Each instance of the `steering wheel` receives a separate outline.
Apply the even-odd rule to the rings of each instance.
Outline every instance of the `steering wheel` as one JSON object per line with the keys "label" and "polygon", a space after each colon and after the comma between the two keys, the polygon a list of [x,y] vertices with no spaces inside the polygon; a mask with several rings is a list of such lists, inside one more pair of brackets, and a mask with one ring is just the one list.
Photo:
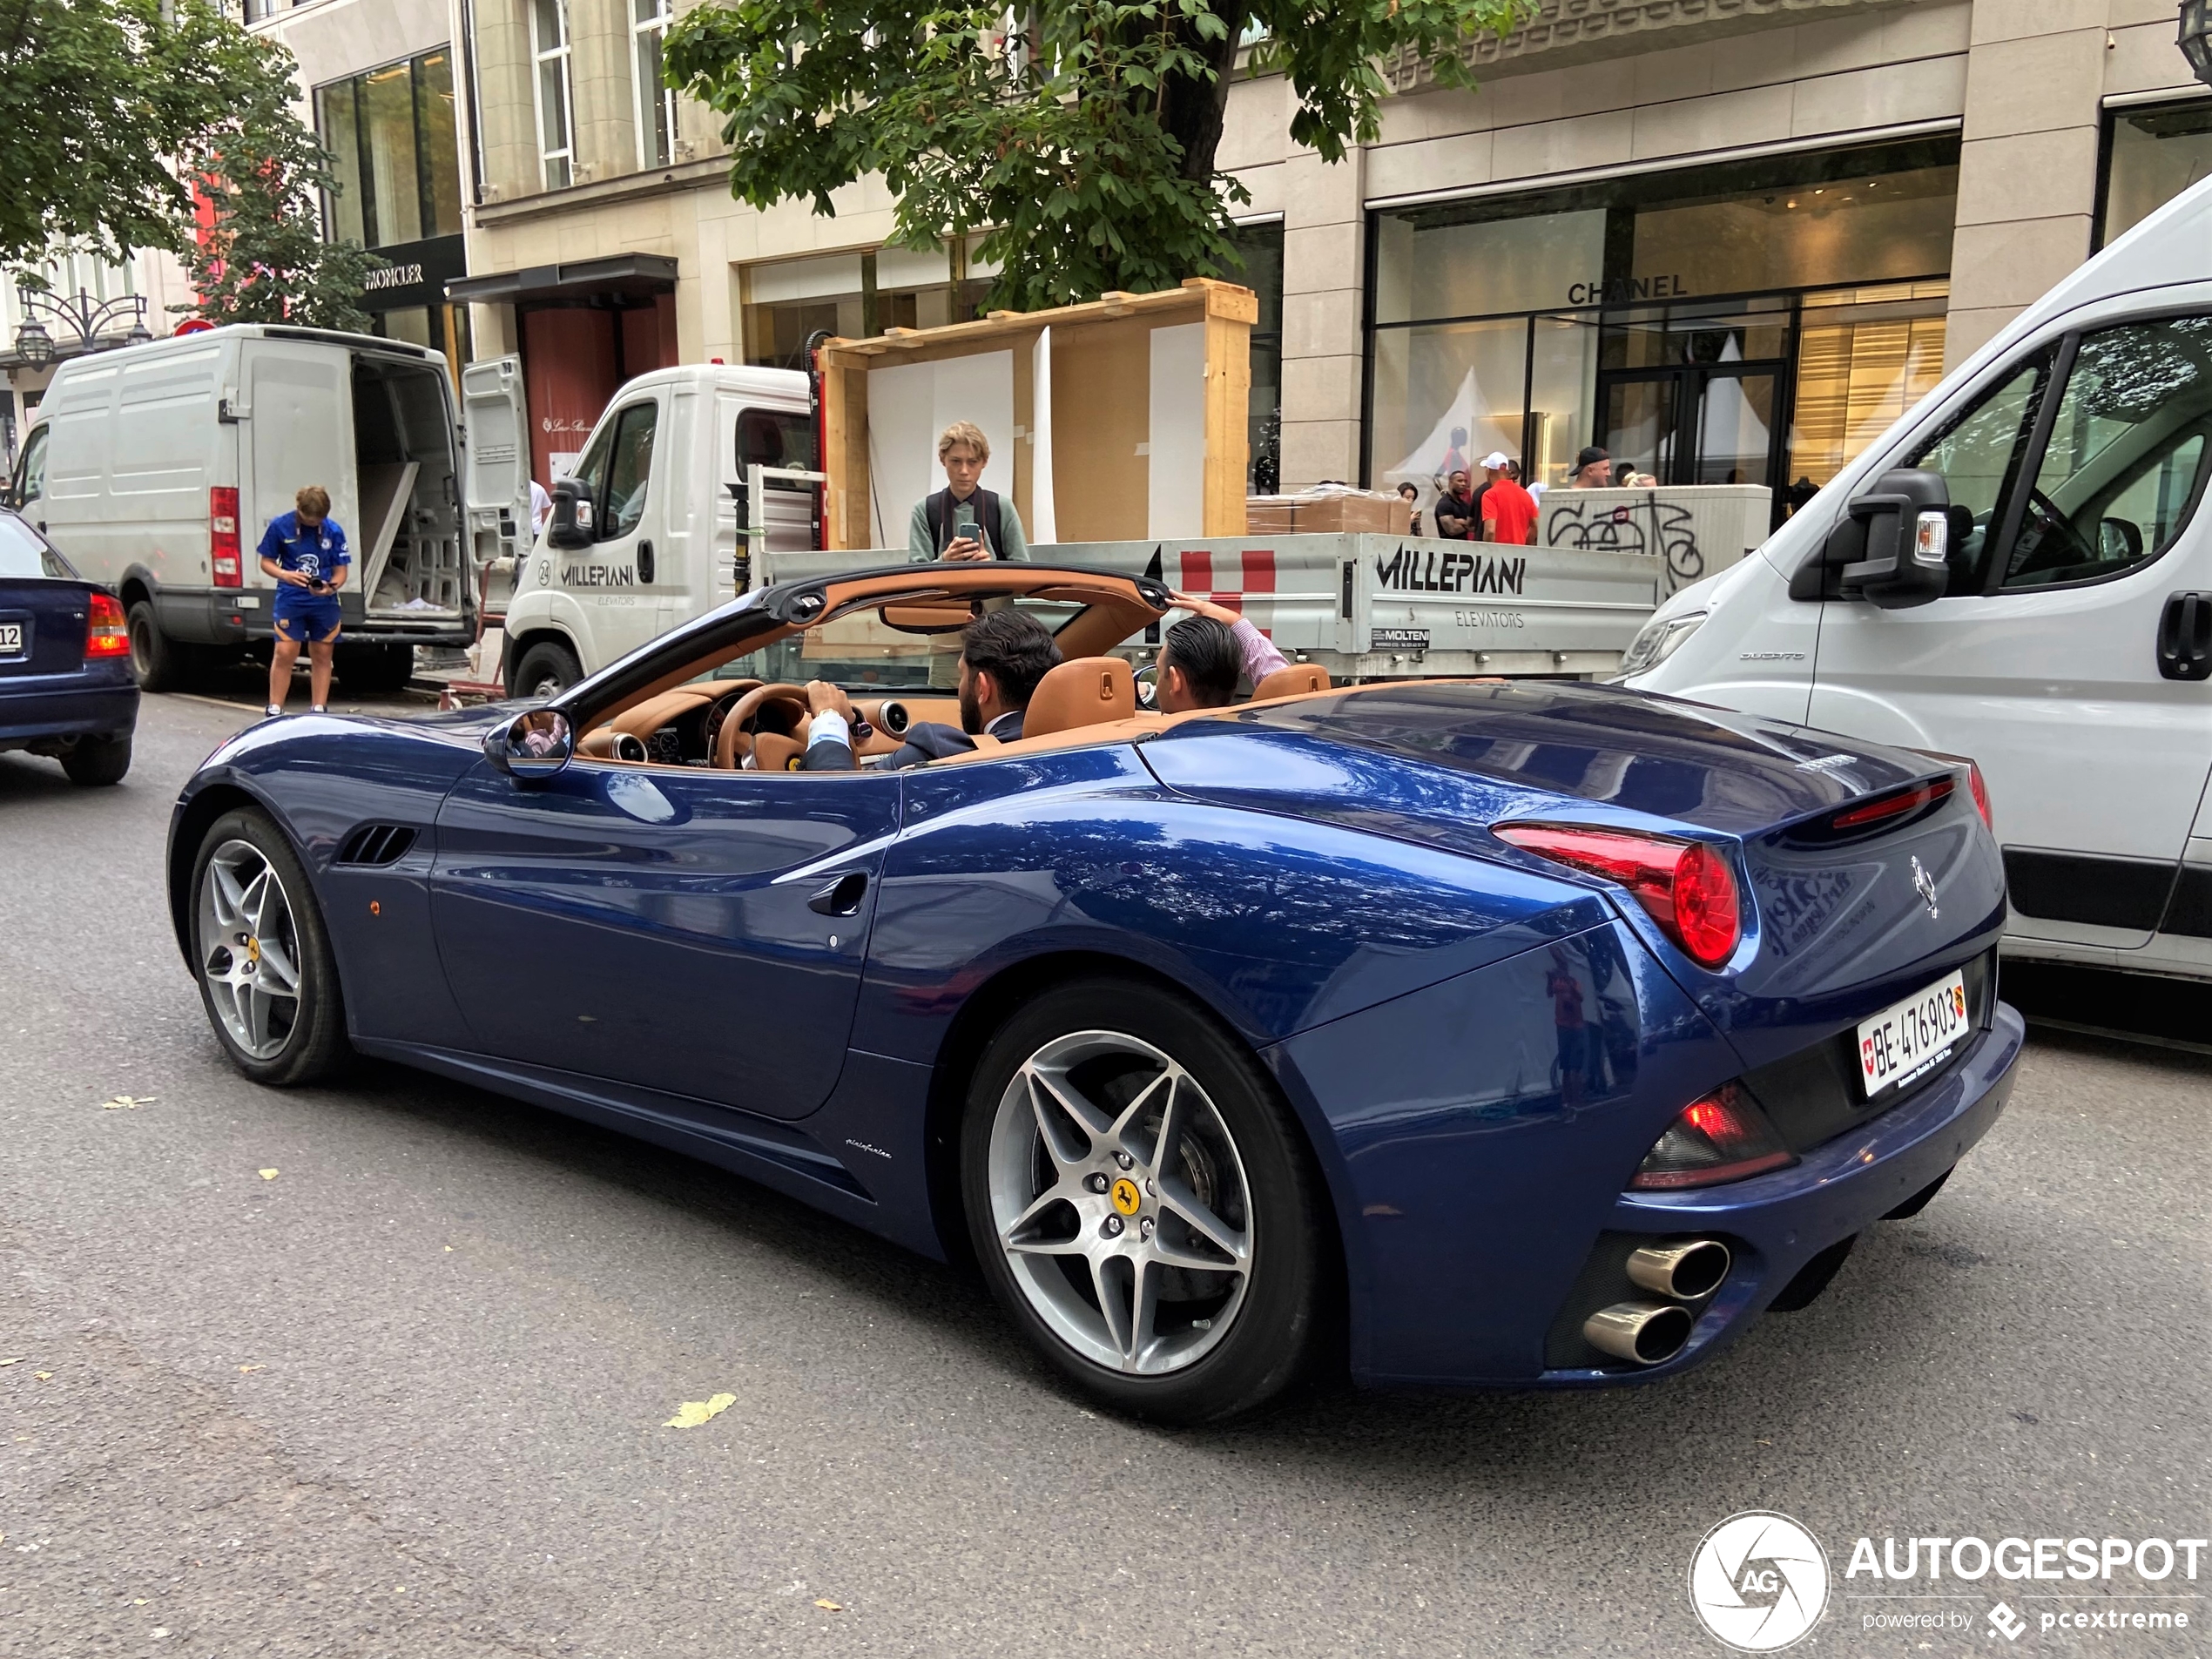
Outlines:
{"label": "steering wheel", "polygon": [[742,738],[749,738],[751,728],[764,705],[772,701],[792,705],[795,710],[794,729],[801,728],[811,712],[805,688],[786,683],[767,683],[744,693],[723,718],[716,736],[713,765],[718,769],[735,770],[739,766],[741,757],[738,745]]}

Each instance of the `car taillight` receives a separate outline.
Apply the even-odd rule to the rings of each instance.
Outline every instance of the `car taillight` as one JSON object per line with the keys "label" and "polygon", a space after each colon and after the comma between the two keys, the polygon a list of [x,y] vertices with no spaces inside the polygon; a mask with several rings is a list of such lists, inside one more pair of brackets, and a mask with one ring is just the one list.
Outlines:
{"label": "car taillight", "polygon": [[125,615],[118,600],[111,594],[95,591],[91,597],[84,657],[88,658],[105,658],[128,656],[129,647]]}
{"label": "car taillight", "polygon": [[1955,779],[1945,778],[1895,792],[1837,813],[1830,821],[1830,829],[1841,833],[1885,820],[1917,813],[1950,797],[1955,787]]}
{"label": "car taillight", "polygon": [[1975,761],[1970,758],[1937,751],[1919,750],[1913,752],[1964,769],[1972,799],[1986,827],[1993,833],[1993,812],[1990,795],[1983,775]]}
{"label": "car taillight", "polygon": [[1764,1112],[1741,1085],[1730,1082],[1689,1103],[1648,1152],[1629,1184],[1630,1190],[1676,1190],[1701,1187],[1743,1178],[1796,1162]]}
{"label": "car taillight", "polygon": [[1988,829],[1993,833],[1993,811],[1985,779],[1977,764],[1970,759],[1966,762],[1970,791],[1975,806]]}
{"label": "car taillight", "polygon": [[239,495],[237,488],[216,486],[210,489],[210,545],[212,585],[220,588],[237,588],[242,585],[241,547],[239,524]]}
{"label": "car taillight", "polygon": [[1498,826],[1494,831],[1500,838],[1534,853],[1626,887],[1678,946],[1702,967],[1716,968],[1734,953],[1743,932],[1739,891],[1726,856],[1704,843],[1627,832],[1521,822]]}

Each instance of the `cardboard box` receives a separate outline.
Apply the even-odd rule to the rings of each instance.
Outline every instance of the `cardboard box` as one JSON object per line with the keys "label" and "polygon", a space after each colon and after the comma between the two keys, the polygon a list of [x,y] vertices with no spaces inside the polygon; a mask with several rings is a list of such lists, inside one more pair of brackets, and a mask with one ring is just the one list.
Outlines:
{"label": "cardboard box", "polygon": [[1325,487],[1293,495],[1251,497],[1246,503],[1247,535],[1266,535],[1369,533],[1402,536],[1408,531],[1410,508],[1396,493],[1369,492],[1339,487]]}

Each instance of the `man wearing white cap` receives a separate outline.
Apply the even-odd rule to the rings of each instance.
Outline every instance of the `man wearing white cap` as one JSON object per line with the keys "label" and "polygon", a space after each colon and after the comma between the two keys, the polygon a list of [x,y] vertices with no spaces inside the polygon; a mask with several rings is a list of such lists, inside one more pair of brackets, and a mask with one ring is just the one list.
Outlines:
{"label": "man wearing white cap", "polygon": [[1480,540],[1524,546],[1534,543],[1538,511],[1535,501],[1512,475],[1512,459],[1502,451],[1494,451],[1482,461],[1487,482],[1481,495]]}

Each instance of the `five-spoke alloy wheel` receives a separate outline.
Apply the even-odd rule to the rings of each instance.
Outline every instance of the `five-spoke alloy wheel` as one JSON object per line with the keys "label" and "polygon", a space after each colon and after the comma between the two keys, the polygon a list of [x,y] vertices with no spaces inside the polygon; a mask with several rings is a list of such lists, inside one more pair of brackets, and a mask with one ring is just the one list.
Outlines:
{"label": "five-spoke alloy wheel", "polygon": [[233,1062],[255,1081],[280,1084],[307,1082],[327,1069],[343,1045],[344,1025],[335,967],[304,870],[278,829],[259,812],[231,812],[209,828],[195,863],[192,935],[199,982],[212,1024]]}
{"label": "five-spoke alloy wheel", "polygon": [[1115,1406],[1174,1421],[1208,1421],[1253,1408],[1293,1379],[1312,1349],[1325,1261],[1317,1220],[1318,1179],[1288,1113],[1246,1049],[1197,1009],[1152,986],[1110,981],[1063,986],[1031,1001],[1003,1026],[977,1069],[963,1136],[963,1177],[972,1238],[994,1289],[1058,1367]]}

